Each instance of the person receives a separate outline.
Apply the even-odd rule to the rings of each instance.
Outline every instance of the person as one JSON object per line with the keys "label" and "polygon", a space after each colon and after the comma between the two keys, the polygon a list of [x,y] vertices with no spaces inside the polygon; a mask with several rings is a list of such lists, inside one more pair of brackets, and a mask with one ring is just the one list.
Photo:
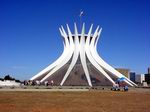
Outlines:
{"label": "person", "polygon": [[45,86],[48,86],[48,81],[46,81],[44,82]]}
{"label": "person", "polygon": [[126,84],[124,87],[124,91],[128,91],[128,86]]}
{"label": "person", "polygon": [[39,86],[40,86],[40,81],[36,80],[36,85]]}
{"label": "person", "polygon": [[53,86],[54,82],[55,81],[51,80],[51,86]]}
{"label": "person", "polygon": [[111,90],[118,91],[120,90],[119,85],[120,84],[117,83],[113,84],[113,86]]}

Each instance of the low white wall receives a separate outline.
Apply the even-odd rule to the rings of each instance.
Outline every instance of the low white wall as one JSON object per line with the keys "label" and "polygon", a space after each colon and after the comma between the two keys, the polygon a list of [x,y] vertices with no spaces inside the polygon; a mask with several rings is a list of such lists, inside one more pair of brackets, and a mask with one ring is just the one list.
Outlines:
{"label": "low white wall", "polygon": [[14,81],[4,80],[5,81],[0,81],[0,86],[20,86],[20,83]]}

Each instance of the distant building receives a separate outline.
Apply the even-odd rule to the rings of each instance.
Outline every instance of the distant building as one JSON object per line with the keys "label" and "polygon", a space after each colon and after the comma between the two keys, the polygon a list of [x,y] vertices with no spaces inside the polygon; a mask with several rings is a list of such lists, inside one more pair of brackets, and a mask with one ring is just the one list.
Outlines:
{"label": "distant building", "polygon": [[145,74],[145,82],[147,82],[147,84],[150,84],[150,74]]}
{"label": "distant building", "polygon": [[115,68],[116,70],[128,78],[129,78],[130,69],[129,71],[129,69],[121,68]]}
{"label": "distant building", "polygon": [[150,66],[148,69],[148,74],[150,74]]}
{"label": "distant building", "polygon": [[134,82],[135,82],[135,77],[136,73],[134,72],[130,72],[130,74],[129,79]]}
{"label": "distant building", "polygon": [[141,83],[142,85],[143,81],[145,81],[145,74],[136,74],[135,77],[135,82],[137,83]]}

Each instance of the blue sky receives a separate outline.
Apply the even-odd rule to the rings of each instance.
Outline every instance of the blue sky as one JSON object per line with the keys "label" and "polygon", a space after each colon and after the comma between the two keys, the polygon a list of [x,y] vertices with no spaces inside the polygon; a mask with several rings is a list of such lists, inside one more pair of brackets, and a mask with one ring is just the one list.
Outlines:
{"label": "blue sky", "polygon": [[98,43],[98,51],[102,58],[107,62],[114,67],[128,68],[132,71],[139,73],[146,73],[147,69],[150,65],[150,45],[149,47],[150,39],[150,4],[149,0],[0,0],[0,78],[8,74],[9,74],[16,78],[21,80],[28,79],[46,67],[58,58],[61,54],[63,50],[63,46],[62,39],[58,29],[62,24],[65,28],[65,24],[68,23],[73,33],[73,23],[75,22],[79,25],[79,13],[81,9],[85,12],[82,19],[86,25],[87,32],[92,22],[94,25],[94,30],[98,24],[103,28],[102,33],[100,39]]}

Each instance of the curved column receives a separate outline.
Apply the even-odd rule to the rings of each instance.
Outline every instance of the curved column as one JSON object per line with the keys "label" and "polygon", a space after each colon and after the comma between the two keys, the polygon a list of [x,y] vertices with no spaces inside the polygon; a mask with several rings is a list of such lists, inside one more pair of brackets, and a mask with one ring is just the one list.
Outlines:
{"label": "curved column", "polygon": [[89,73],[87,66],[85,52],[85,36],[84,38],[85,34],[85,26],[83,22],[82,32],[81,33],[80,47],[80,55],[81,63],[83,67],[83,69],[85,73],[85,75],[87,79],[89,86],[93,87],[92,86],[92,85]]}
{"label": "curved column", "polygon": [[[85,46],[86,53],[89,60],[96,69],[101,73],[103,74],[101,75],[104,75],[112,84],[116,84],[115,83],[109,75],[101,68],[99,64],[95,61],[90,52],[90,46],[89,48],[90,44],[90,37],[92,29],[92,24],[91,27],[89,31]],[[95,38],[97,36],[97,32],[99,28],[98,26],[92,38]]]}
{"label": "curved column", "polygon": [[79,55],[79,48],[80,50],[79,45],[79,41],[77,28],[76,24],[74,24],[75,30],[75,40],[74,38],[75,42],[75,48],[72,60],[70,65],[64,77],[63,78],[62,82],[59,84],[62,86],[66,80],[72,70],[76,63],[78,59]]}
{"label": "curved column", "polygon": [[99,34],[97,38],[98,39],[94,38],[92,39],[90,47],[91,51],[92,54],[95,59],[99,65],[103,67],[105,70],[109,72],[113,75],[119,78],[123,77],[129,81],[126,81],[130,86],[137,85],[131,81],[127,78],[112,67],[108,64],[99,56],[96,47],[97,49],[97,42],[98,40],[102,29],[99,29],[101,30],[97,33]]}
{"label": "curved column", "polygon": [[64,41],[63,40],[64,48],[62,55],[58,58],[58,59],[43,70],[31,78],[30,80],[34,80],[43,75],[46,73],[50,72],[54,67],[62,62],[67,55],[68,51],[67,49],[69,48],[69,42],[67,38],[67,35],[63,27],[62,26],[62,31],[60,27],[59,29],[62,37],[63,37]]}
{"label": "curved column", "polygon": [[[66,47],[67,54],[63,60],[60,62],[62,63],[60,63],[46,75],[40,82],[42,82],[46,80],[48,78],[54,73],[66,64],[67,64],[67,63],[71,58],[73,54],[74,49],[74,45],[72,37],[72,34],[68,25],[67,24],[67,28],[69,36],[69,45],[67,49]],[[66,36],[66,38],[67,38],[67,37]]]}

